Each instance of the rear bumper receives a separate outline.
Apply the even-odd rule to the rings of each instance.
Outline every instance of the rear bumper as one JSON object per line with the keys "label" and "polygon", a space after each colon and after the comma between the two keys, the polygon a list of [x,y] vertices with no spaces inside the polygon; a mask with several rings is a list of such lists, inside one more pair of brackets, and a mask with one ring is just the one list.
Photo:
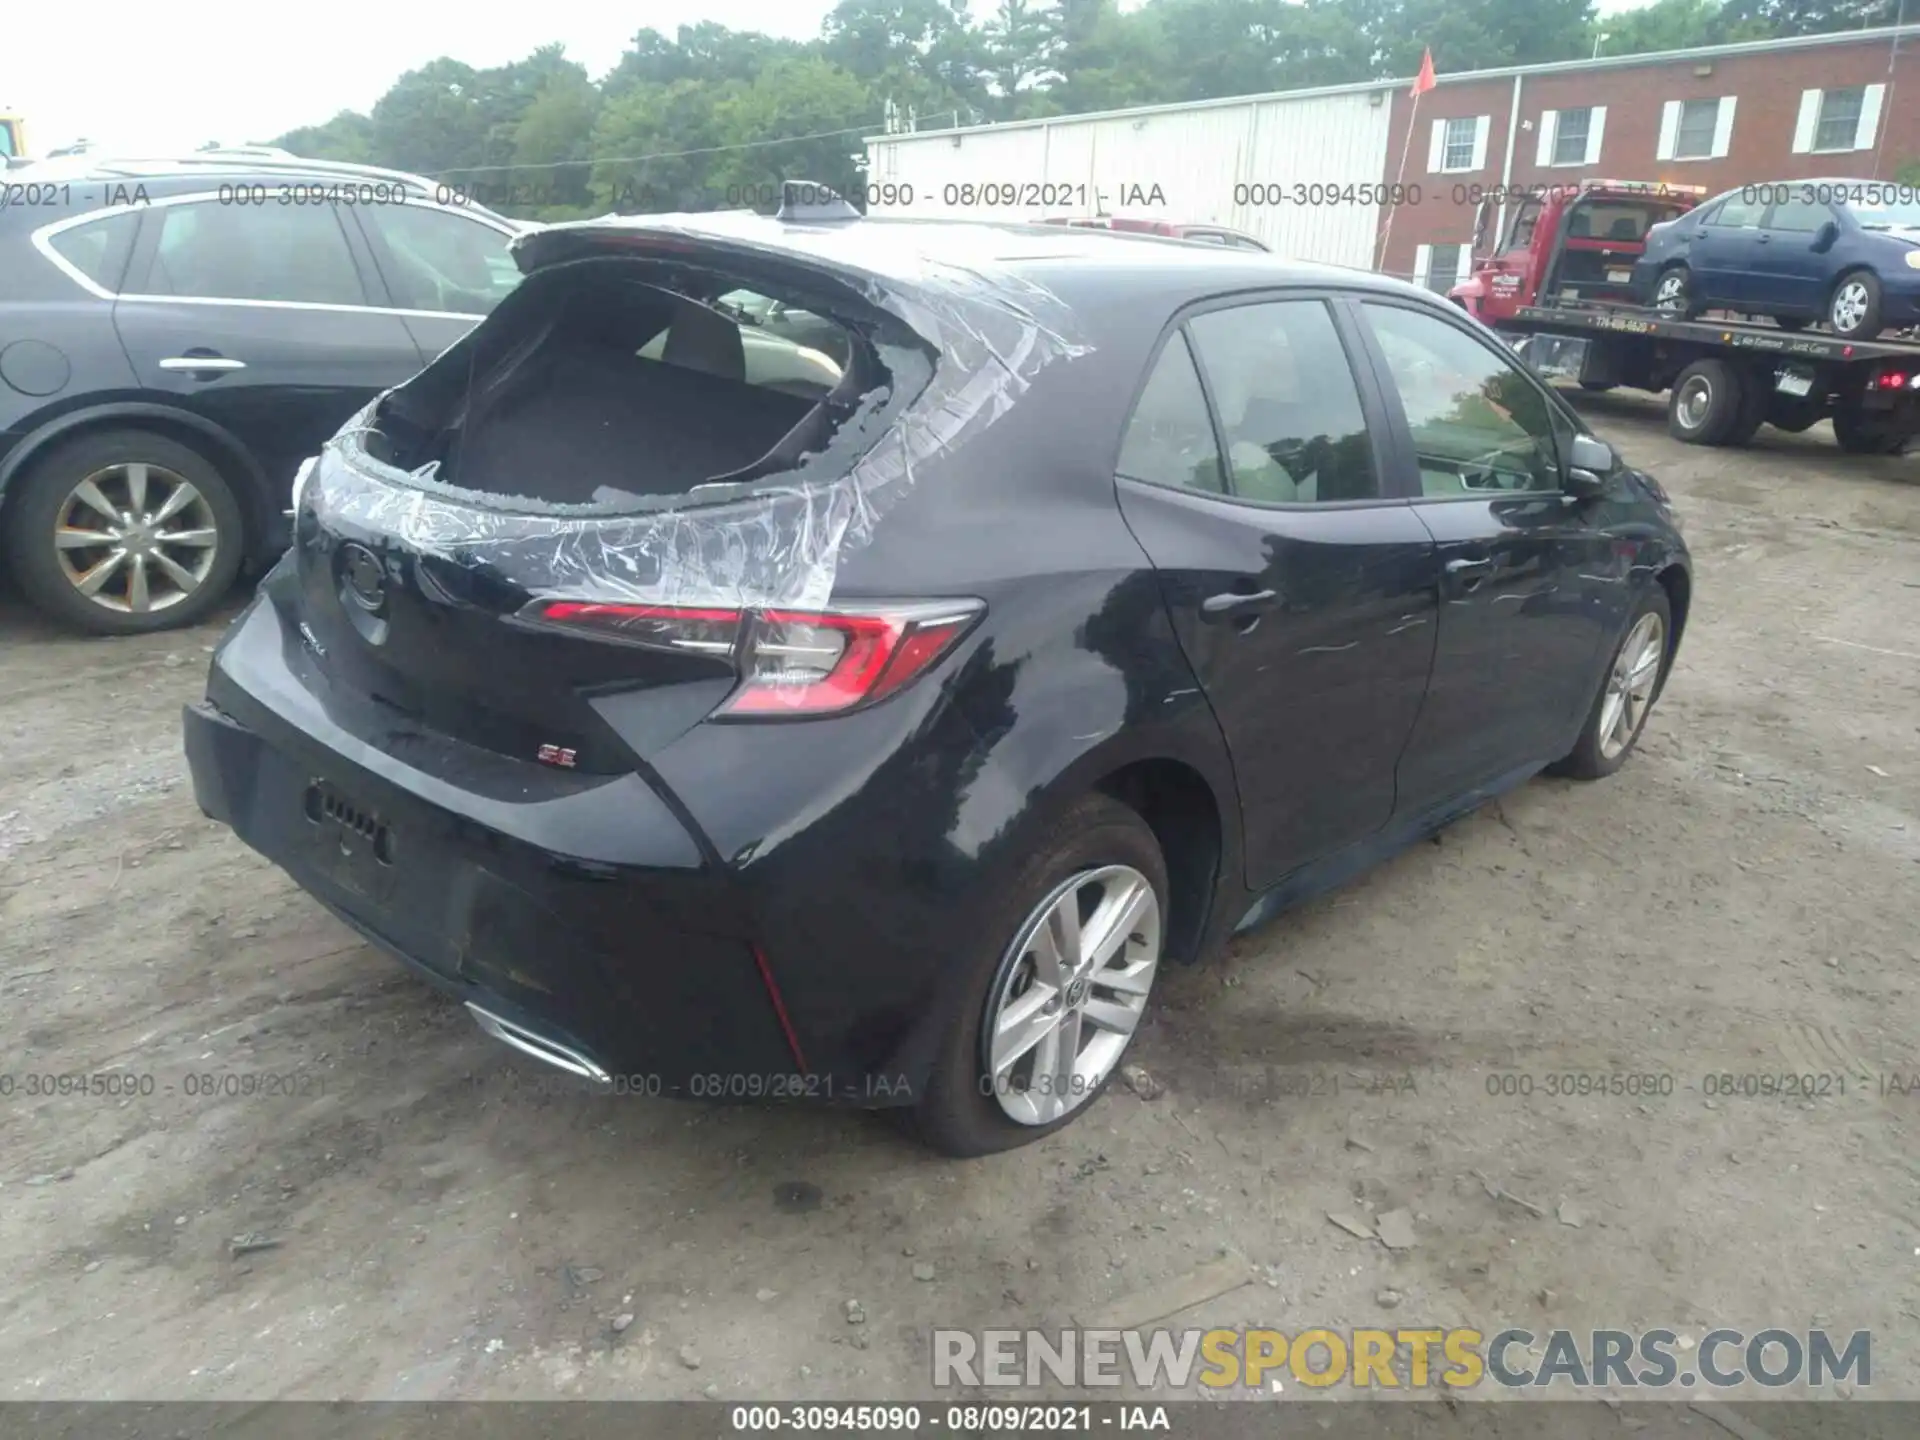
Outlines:
{"label": "rear bumper", "polygon": [[184,711],[185,746],[197,802],[355,930],[485,1016],[495,1037],[580,1072],[601,1072],[634,1093],[695,1098],[821,1098],[863,1102],[850,1088],[804,1072],[763,956],[746,930],[734,888],[664,801],[639,776],[572,777],[436,739],[392,719],[376,748],[345,697],[329,693],[302,645],[283,630],[272,604],[262,599],[237,622],[215,659],[208,700]]}

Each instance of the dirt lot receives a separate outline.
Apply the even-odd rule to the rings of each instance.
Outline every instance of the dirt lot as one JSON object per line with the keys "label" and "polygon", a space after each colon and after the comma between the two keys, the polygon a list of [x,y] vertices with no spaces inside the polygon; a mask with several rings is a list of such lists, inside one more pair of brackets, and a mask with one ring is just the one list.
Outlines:
{"label": "dirt lot", "polygon": [[[927,1393],[931,1328],[1091,1324],[1226,1256],[1252,1283],[1181,1313],[1179,1324],[1672,1327],[1696,1339],[1714,1325],[1874,1331],[1874,1396],[1920,1397],[1920,1099],[1881,1093],[1920,1064],[1920,460],[1843,461],[1823,430],[1723,453],[1671,444],[1646,401],[1593,400],[1601,426],[1680,498],[1699,566],[1695,618],[1667,694],[1632,765],[1598,786],[1540,780],[1362,880],[1238,943],[1222,968],[1172,975],[1135,1055],[1166,1089],[1151,1101],[1117,1088],[1074,1127],[1038,1147],[967,1165],[930,1159],[871,1117],[535,1092],[544,1072],[484,1039],[462,1013],[361,944],[193,805],[178,746],[178,706],[197,695],[216,627],[129,643],[58,635],[8,601],[0,621],[0,1087],[0,1398],[895,1397]],[[144,1097],[29,1097],[27,1075],[117,1070],[154,1080]],[[1547,1076],[1570,1072],[1673,1077],[1669,1096],[1554,1098]],[[1708,1095],[1707,1075],[1840,1076],[1813,1101]],[[1407,1208],[1416,1243],[1394,1252],[1328,1222]],[[293,1077],[288,1094],[219,1094],[272,1075]],[[242,1233],[280,1244],[236,1259]]]}

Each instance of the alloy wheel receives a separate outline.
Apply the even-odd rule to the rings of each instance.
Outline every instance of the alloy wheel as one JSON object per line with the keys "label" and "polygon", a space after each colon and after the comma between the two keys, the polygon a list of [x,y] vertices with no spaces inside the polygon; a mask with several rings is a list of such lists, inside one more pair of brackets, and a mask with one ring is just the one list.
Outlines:
{"label": "alloy wheel", "polygon": [[1631,744],[1647,717],[1665,651],[1664,623],[1658,613],[1650,611],[1639,618],[1620,647],[1610,673],[1598,729],[1599,752],[1607,761],[1614,760]]}
{"label": "alloy wheel", "polygon": [[219,554],[219,534],[213,511],[202,491],[182,475],[154,464],[127,461],[98,470],[77,483],[57,510],[53,541],[60,569],[75,590],[99,607],[123,613],[146,614],[175,607],[199,591],[213,570]]}
{"label": "alloy wheel", "polygon": [[1149,879],[1129,866],[1110,866],[1077,874],[1040,903],[1022,926],[989,993],[982,1043],[985,1077],[1001,1109],[1011,1119],[1023,1125],[1049,1125],[1089,1101],[1122,1055],[1144,1011],[1161,953],[1162,924],[1159,900]]}
{"label": "alloy wheel", "polygon": [[1668,273],[1659,279],[1654,298],[1654,308],[1659,311],[1676,314],[1685,307],[1687,284],[1685,274],[1676,270]]}
{"label": "alloy wheel", "polygon": [[1860,281],[1856,280],[1843,285],[1835,294],[1830,311],[1830,322],[1837,332],[1850,333],[1864,322],[1870,303],[1867,287]]}

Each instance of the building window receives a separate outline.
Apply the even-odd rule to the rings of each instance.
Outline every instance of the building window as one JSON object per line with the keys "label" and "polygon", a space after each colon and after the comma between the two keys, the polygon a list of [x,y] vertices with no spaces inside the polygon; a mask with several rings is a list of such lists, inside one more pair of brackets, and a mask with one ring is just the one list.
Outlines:
{"label": "building window", "polygon": [[1487,139],[1490,117],[1483,116],[1433,120],[1430,135],[1428,165],[1428,173],[1464,173],[1482,170],[1486,162]]}
{"label": "building window", "polygon": [[1414,282],[1443,296],[1468,276],[1472,247],[1469,243],[1418,245],[1416,252]]}
{"label": "building window", "polygon": [[1591,107],[1559,111],[1556,120],[1551,163],[1555,165],[1574,165],[1586,163],[1588,139],[1591,127],[1592,114]]}
{"label": "building window", "polygon": [[1712,157],[1714,135],[1718,117],[1720,103],[1717,99],[1686,101],[1681,107],[1676,133],[1673,159],[1696,159]]}
{"label": "building window", "polygon": [[1477,125],[1476,119],[1449,119],[1443,146],[1443,170],[1465,170],[1473,168],[1473,156]]}
{"label": "building window", "polygon": [[1724,96],[1716,98],[1666,102],[1663,108],[1656,158],[1662,161],[1693,161],[1725,158],[1729,152],[1738,97]]}
{"label": "building window", "polygon": [[1876,137],[1886,90],[1884,83],[1822,90],[1805,90],[1802,94],[1793,147],[1793,153],[1842,153],[1873,148]]}
{"label": "building window", "polygon": [[1822,91],[1814,137],[1814,151],[1850,151],[1856,148],[1856,138],[1864,102],[1865,86]]}

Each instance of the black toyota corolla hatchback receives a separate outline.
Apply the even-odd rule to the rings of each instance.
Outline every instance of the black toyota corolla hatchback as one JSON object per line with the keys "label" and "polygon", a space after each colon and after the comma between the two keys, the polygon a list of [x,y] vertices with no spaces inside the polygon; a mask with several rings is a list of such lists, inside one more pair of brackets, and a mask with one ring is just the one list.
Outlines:
{"label": "black toyota corolla hatchback", "polygon": [[[646,1094],[907,1106],[926,1140],[956,1155],[1013,1147],[1068,1123],[1112,1078],[1166,964],[1204,960],[1230,935],[1548,768],[1596,778],[1625,761],[1666,678],[1690,607],[1690,562],[1666,497],[1476,324],[1428,293],[1382,278],[1176,241],[1024,226],[740,215],[590,221],[531,232],[513,243],[525,280],[468,337],[354,418],[301,473],[291,548],[220,645],[185,734],[198,800],[350,925],[464,1001],[495,1037],[596,1082]],[[831,320],[846,336],[830,372],[748,383],[745,292]]]}

